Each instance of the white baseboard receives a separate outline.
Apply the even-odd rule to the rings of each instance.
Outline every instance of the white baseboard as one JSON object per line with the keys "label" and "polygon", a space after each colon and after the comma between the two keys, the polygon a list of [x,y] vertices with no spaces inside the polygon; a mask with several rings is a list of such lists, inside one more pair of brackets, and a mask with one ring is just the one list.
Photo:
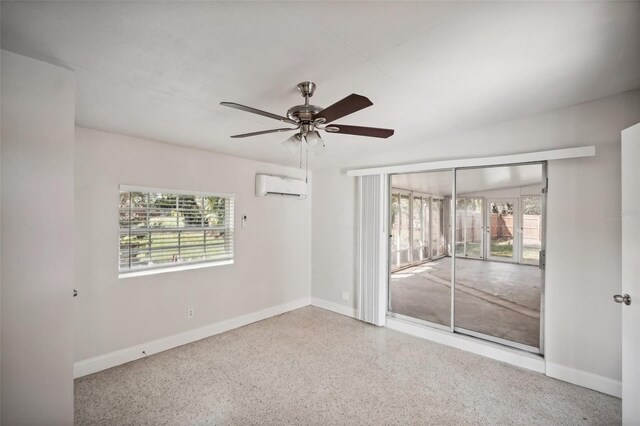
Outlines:
{"label": "white baseboard", "polygon": [[622,397],[622,385],[621,381],[580,370],[548,362],[546,364],[546,375],[550,377],[591,389],[620,398]]}
{"label": "white baseboard", "polygon": [[312,302],[309,297],[278,305],[255,312],[192,330],[109,353],[80,361],[74,363],[74,378],[80,377],[97,372],[157,353],[202,339],[259,321],[293,310],[307,306]]}
{"label": "white baseboard", "polygon": [[386,326],[391,329],[406,333],[411,335],[466,351],[531,370],[542,373],[545,373],[545,361],[541,356],[510,348],[471,337],[461,335],[423,326],[399,319],[391,317],[386,317]]}
{"label": "white baseboard", "polygon": [[622,386],[621,381],[616,380],[584,371],[545,361],[542,357],[481,340],[466,336],[454,334],[444,331],[430,328],[392,317],[387,317],[386,324],[388,328],[403,332],[418,337],[494,359],[544,374],[550,377],[617,397],[621,398]]}
{"label": "white baseboard", "polygon": [[311,297],[311,305],[334,312],[340,314],[354,318],[358,316],[355,308],[342,305],[322,299]]}

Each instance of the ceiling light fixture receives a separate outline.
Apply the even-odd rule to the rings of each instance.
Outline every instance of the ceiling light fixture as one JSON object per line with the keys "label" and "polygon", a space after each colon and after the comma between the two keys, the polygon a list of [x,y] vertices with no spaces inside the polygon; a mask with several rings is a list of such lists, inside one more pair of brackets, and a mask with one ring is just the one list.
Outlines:
{"label": "ceiling light fixture", "polygon": [[318,131],[311,131],[313,132],[308,132],[305,136],[307,147],[310,152],[317,156],[322,154],[325,152],[326,148],[325,144]]}
{"label": "ceiling light fixture", "polygon": [[296,133],[287,139],[283,142],[282,141],[282,145],[289,153],[293,154],[296,154],[300,146],[301,140],[302,140],[302,136],[300,133]]}

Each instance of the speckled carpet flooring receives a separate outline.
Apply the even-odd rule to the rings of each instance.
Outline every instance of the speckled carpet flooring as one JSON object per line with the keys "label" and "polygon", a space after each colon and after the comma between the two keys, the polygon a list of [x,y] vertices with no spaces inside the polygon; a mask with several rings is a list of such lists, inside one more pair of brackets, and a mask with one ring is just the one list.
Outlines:
{"label": "speckled carpet flooring", "polygon": [[540,374],[390,330],[365,324],[356,320],[314,307],[307,307],[79,379],[75,381],[75,420],[77,425],[160,425],[249,424],[343,425],[413,424],[454,425],[466,424],[583,425],[621,424],[621,403],[619,399],[553,379]]}

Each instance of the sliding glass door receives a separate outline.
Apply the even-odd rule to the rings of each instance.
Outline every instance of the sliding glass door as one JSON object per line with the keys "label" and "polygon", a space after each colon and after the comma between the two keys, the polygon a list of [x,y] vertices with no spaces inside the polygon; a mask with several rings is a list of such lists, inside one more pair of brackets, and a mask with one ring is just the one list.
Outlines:
{"label": "sliding glass door", "polygon": [[[438,188],[438,195],[392,189],[391,197],[392,265],[389,286],[388,314],[456,333],[464,334],[535,353],[543,353],[542,310],[544,282],[544,268],[540,266],[544,244],[544,227],[546,168],[544,164],[461,169],[445,172],[422,173],[404,181],[429,189]],[[404,251],[407,246],[409,250],[408,258]]]}
{"label": "sliding glass door", "polygon": [[[438,328],[449,330],[451,326],[451,264],[446,259],[446,224],[444,198],[449,193],[436,195],[420,191],[418,187],[408,191],[392,187],[390,201],[390,268],[392,272],[390,277],[388,298],[388,310],[392,315],[413,319]],[[452,181],[453,172],[435,173],[433,178],[446,183]],[[405,234],[409,236],[410,255],[407,260],[404,256],[402,241]],[[411,200],[408,219],[404,213],[403,199]],[[403,225],[407,219],[412,225],[407,230]],[[408,185],[412,183],[405,179],[402,183]],[[446,188],[450,191],[450,185],[446,184]],[[440,189],[436,186],[428,189]]]}
{"label": "sliding glass door", "polygon": [[[542,234],[536,233],[534,221],[543,217],[528,214],[526,223],[520,207],[526,204],[528,213],[541,213],[540,196],[532,197],[521,196],[524,191],[541,191],[543,181],[543,165],[528,165],[477,169],[465,169],[456,171],[456,192],[464,194],[472,191],[484,196],[486,208],[484,215],[475,207],[483,204],[481,200],[458,195],[456,216],[459,224],[461,217],[466,217],[466,239],[460,225],[456,231],[456,239],[467,241],[467,251],[457,248],[455,262],[454,331],[536,353],[541,352],[541,308],[543,280],[543,271],[537,267],[520,264],[521,257],[534,257],[530,248],[525,256],[523,241],[540,250]],[[475,235],[469,224],[469,218],[476,210],[484,224],[478,228],[486,235],[485,258],[478,252],[475,261],[469,255],[469,234]],[[523,239],[525,226],[528,230],[527,238]]]}

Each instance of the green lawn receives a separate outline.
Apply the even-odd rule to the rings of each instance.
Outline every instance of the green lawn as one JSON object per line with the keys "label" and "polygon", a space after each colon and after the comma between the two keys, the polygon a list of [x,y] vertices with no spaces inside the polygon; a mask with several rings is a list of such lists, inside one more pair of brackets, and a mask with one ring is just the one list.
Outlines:
{"label": "green lawn", "polygon": [[513,245],[511,241],[500,242],[496,241],[492,241],[490,247],[490,252],[492,256],[505,257],[513,257]]}
{"label": "green lawn", "polygon": [[[510,241],[500,242],[496,241],[492,243],[490,248],[492,256],[509,258],[513,257],[513,245]],[[532,261],[537,261],[539,257],[539,252],[540,248],[536,246],[523,246],[523,260]],[[482,254],[481,244],[477,242],[467,242],[467,248],[466,257],[473,257],[480,258]],[[456,255],[460,257],[464,257],[464,243],[456,243]]]}
{"label": "green lawn", "polygon": [[[482,255],[481,243],[477,242],[467,242],[467,248],[466,257],[473,257],[480,258]],[[464,243],[456,243],[456,256],[464,256]]]}

